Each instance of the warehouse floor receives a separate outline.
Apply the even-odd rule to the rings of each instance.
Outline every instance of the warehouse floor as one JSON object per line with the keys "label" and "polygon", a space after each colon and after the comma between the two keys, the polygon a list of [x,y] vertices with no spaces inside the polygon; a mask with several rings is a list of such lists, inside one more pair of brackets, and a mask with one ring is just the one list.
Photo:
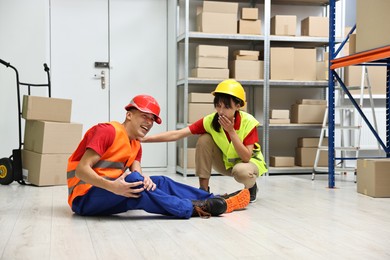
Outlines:
{"label": "warehouse floor", "polygon": [[[190,259],[380,259],[390,259],[390,198],[372,198],[357,193],[353,175],[336,176],[336,189],[327,189],[327,175],[316,176],[316,180],[312,182],[309,175],[285,175],[283,176],[264,176],[257,180],[260,188],[257,202],[251,204],[244,210],[208,219],[194,218],[187,220],[179,220],[157,215],[148,214],[143,211],[131,211],[127,213],[108,217],[82,217],[72,214],[67,204],[67,186],[42,187],[22,186],[16,183],[6,186],[0,186],[0,259]],[[213,176],[211,182],[211,190],[216,193],[233,191],[241,187],[229,177]],[[193,177],[185,177],[172,173],[167,175],[181,182],[197,186],[197,179]]]}

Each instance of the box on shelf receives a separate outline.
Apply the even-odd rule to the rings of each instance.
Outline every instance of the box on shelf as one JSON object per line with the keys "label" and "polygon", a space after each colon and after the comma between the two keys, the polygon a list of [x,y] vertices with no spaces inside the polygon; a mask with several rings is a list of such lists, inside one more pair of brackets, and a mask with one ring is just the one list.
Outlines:
{"label": "box on shelf", "polygon": [[356,52],[361,52],[386,46],[390,45],[390,36],[389,32],[390,24],[389,14],[390,6],[390,1],[386,0],[377,0],[373,1],[361,0],[356,0],[356,28],[357,32],[356,37]]}
{"label": "box on shelf", "polygon": [[390,176],[389,172],[390,164],[390,159],[357,159],[357,192],[366,195],[373,197],[390,197]]}
{"label": "box on shelf", "polygon": [[288,36],[296,36],[296,24],[297,16],[293,15],[275,15],[275,16],[271,18],[271,35]]}
{"label": "box on shelf", "polygon": [[351,34],[349,37],[349,42],[348,40],[349,45],[348,54],[351,55],[356,53],[356,34]]}
{"label": "box on shelf", "polygon": [[[317,149],[316,147],[296,147],[296,151],[295,164],[299,166],[306,167],[313,167],[314,165]],[[318,164],[317,166],[322,167],[327,167],[328,165],[328,151],[322,151],[321,150],[319,159]]]}
{"label": "box on shelf", "polygon": [[270,47],[270,79],[275,80],[294,80],[294,48],[290,47]]}
{"label": "box on shelf", "polygon": [[235,60],[251,60],[255,61],[259,60],[259,57],[258,56],[242,55],[236,55],[234,56]]}
{"label": "box on shelf", "polygon": [[309,16],[301,21],[301,35],[303,36],[324,37],[329,37],[329,18],[325,17]]}
{"label": "box on shelf", "polygon": [[[195,168],[195,153],[196,149],[194,148],[187,148],[187,168]],[[180,148],[178,156],[178,165],[183,168],[184,168],[184,160],[183,158],[184,152],[183,148]]]}
{"label": "box on shelf", "polygon": [[231,61],[230,65],[231,73],[231,77],[240,80],[252,80],[263,79],[263,61],[243,60],[233,60],[235,61]]}
{"label": "box on shelf", "polygon": [[191,70],[191,76],[194,77],[201,78],[220,79],[225,79],[229,78],[229,69],[208,68],[207,68],[195,68]]}
{"label": "box on shelf", "polygon": [[204,1],[203,4],[203,12],[222,13],[229,13],[236,14],[237,16],[238,10],[238,3],[227,2],[215,1]]}
{"label": "box on shelf", "polygon": [[49,121],[64,122],[69,123],[71,119],[72,100],[68,99],[53,98],[37,96],[24,95],[23,98],[22,114],[22,118],[29,120],[40,120]]}
{"label": "box on shelf", "polygon": [[290,112],[289,110],[281,109],[272,109],[271,112],[270,117],[273,119],[289,119],[290,117]]}
{"label": "box on shelf", "polygon": [[270,118],[269,121],[270,124],[290,124],[291,120],[288,118]]}
{"label": "box on shelf", "polygon": [[76,148],[82,137],[82,124],[74,123],[51,122],[47,121],[30,120],[26,120],[24,138],[24,149],[39,153],[58,153],[56,154],[72,153]]}
{"label": "box on shelf", "polygon": [[241,11],[241,19],[248,20],[257,20],[258,18],[258,8],[247,8],[243,7]]}
{"label": "box on shelf", "polygon": [[327,105],[327,100],[321,99],[298,99],[297,101],[296,99],[296,104],[300,104],[313,105]]}
{"label": "box on shelf", "polygon": [[196,57],[195,62],[195,66],[199,68],[201,67],[204,68],[220,68],[227,69],[228,67],[228,60],[227,58],[213,57],[204,57],[198,56],[200,57]]}
{"label": "box on shelf", "polygon": [[202,93],[191,92],[188,96],[188,102],[195,103],[213,103],[214,101],[214,96],[210,93]]}
{"label": "box on shelf", "polygon": [[325,80],[327,81],[329,77],[328,66],[328,62],[326,61],[317,61],[316,64],[316,80]]}
{"label": "box on shelf", "polygon": [[215,112],[214,104],[212,103],[189,103],[188,106],[188,123],[193,123],[207,115],[212,113]]}
{"label": "box on shelf", "polygon": [[284,156],[271,156],[270,159],[270,166],[275,167],[292,167],[296,164],[294,164],[295,159],[294,157]]}
{"label": "box on shelf", "polygon": [[67,181],[67,161],[71,154],[43,154],[30,151],[26,150],[22,150],[22,163],[23,167],[24,175],[27,174],[27,179],[31,184],[39,186],[60,185],[66,185]]}
{"label": "box on shelf", "polygon": [[221,13],[201,12],[197,17],[197,31],[202,32],[209,33],[232,34],[237,34],[237,14],[229,13]]}
{"label": "box on shelf", "polygon": [[316,67],[316,50],[313,48],[307,48],[303,49],[299,48],[294,48],[294,80],[300,80],[315,81],[316,79],[317,74]]}
{"label": "box on shelf", "polygon": [[228,53],[229,49],[228,46],[224,46],[206,45],[198,45],[196,48],[196,57],[213,57],[228,58]]}
{"label": "box on shelf", "polygon": [[[385,95],[386,93],[386,66],[367,66],[369,80],[370,82],[372,94]],[[362,66],[349,66],[345,67],[345,71],[344,82],[346,86],[360,86],[361,84]],[[350,90],[351,94],[360,94],[360,90]],[[369,94],[368,89],[364,89],[364,94]]]}
{"label": "box on shelf", "polygon": [[238,29],[238,33],[241,34],[242,34],[261,35],[262,31],[261,30],[261,20],[246,20],[240,19],[239,22]]}
{"label": "box on shelf", "polygon": [[291,122],[293,123],[306,124],[319,124],[323,122],[324,114],[326,109],[326,105],[315,105],[297,104],[293,104],[291,107]]}
{"label": "box on shelf", "polygon": [[247,56],[255,56],[259,57],[260,55],[260,51],[252,50],[235,50],[233,53],[234,56],[238,55]]}
{"label": "box on shelf", "polygon": [[[301,137],[297,139],[297,143],[298,147],[316,147],[317,149],[319,142],[320,137]],[[323,137],[322,145],[325,146],[329,145],[328,144],[328,139],[327,137]]]}

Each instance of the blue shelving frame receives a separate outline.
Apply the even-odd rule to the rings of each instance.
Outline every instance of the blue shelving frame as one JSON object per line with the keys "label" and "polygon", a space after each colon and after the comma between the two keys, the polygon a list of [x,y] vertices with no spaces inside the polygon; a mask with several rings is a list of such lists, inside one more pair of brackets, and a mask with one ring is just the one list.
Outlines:
{"label": "blue shelving frame", "polygon": [[[335,137],[335,91],[335,84],[338,82],[367,125],[378,141],[385,152],[387,158],[390,158],[390,45],[380,48],[359,53],[349,56],[336,59],[337,54],[338,54],[348,40],[349,34],[336,51],[335,49],[335,30],[336,8],[336,0],[329,0],[329,65],[328,100],[328,141],[329,154],[328,161],[328,188],[335,188],[335,143],[334,145]],[[340,77],[335,70],[335,69],[347,66],[356,65],[360,64],[371,65],[387,66],[386,102],[386,143],[382,140],[357,103],[348,90]],[[356,26],[354,26],[350,33],[354,31]]]}

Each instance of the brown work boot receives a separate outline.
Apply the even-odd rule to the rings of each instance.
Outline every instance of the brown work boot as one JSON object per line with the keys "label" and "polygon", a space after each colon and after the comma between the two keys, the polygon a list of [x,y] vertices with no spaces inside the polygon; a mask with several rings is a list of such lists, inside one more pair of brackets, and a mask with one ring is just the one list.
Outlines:
{"label": "brown work boot", "polygon": [[193,212],[192,216],[198,216],[206,218],[208,218],[211,216],[218,216],[226,212],[227,206],[227,205],[226,201],[222,198],[216,197],[217,198],[212,198],[205,200],[194,200],[192,201],[193,207]]}
{"label": "brown work boot", "polygon": [[226,213],[229,213],[235,210],[239,210],[243,209],[249,204],[250,200],[250,194],[248,189],[243,189],[243,190],[235,192],[231,194],[226,195],[227,198],[225,199],[227,204],[227,208]]}

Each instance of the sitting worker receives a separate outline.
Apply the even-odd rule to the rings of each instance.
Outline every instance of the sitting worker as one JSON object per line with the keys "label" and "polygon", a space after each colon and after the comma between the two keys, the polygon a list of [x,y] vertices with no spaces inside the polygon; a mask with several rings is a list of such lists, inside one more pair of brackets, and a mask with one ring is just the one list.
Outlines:
{"label": "sitting worker", "polygon": [[245,188],[250,190],[250,202],[256,201],[258,188],[256,182],[257,177],[267,172],[267,167],[258,142],[258,136],[257,129],[259,122],[251,115],[241,110],[246,101],[245,92],[241,84],[233,79],[229,79],[221,82],[212,93],[214,96],[214,106],[217,111],[204,117],[187,127],[178,130],[174,130],[146,137],[141,140],[143,142],[160,142],[175,141],[196,134],[200,135],[196,145],[195,163],[196,170],[196,174],[199,178],[200,189],[209,191],[209,181],[211,174],[212,168],[224,175],[233,176],[236,181],[243,184]]}
{"label": "sitting worker", "polygon": [[141,159],[142,151],[139,139],[143,138],[150,131],[154,122],[161,123],[160,112],[160,106],[153,97],[146,95],[139,95],[134,97],[126,107],[126,115],[124,123],[112,122],[99,124],[94,126],[87,131],[74,153],[70,157],[68,162],[67,177],[69,195],[68,202],[72,210],[77,214],[85,216],[98,215],[108,215],[120,213],[130,210],[142,209],[147,212],[188,219],[193,216],[217,216],[227,212],[245,208],[249,203],[249,191],[244,189],[225,198],[219,197],[188,185],[182,184],[164,176],[148,176],[141,171]]}

